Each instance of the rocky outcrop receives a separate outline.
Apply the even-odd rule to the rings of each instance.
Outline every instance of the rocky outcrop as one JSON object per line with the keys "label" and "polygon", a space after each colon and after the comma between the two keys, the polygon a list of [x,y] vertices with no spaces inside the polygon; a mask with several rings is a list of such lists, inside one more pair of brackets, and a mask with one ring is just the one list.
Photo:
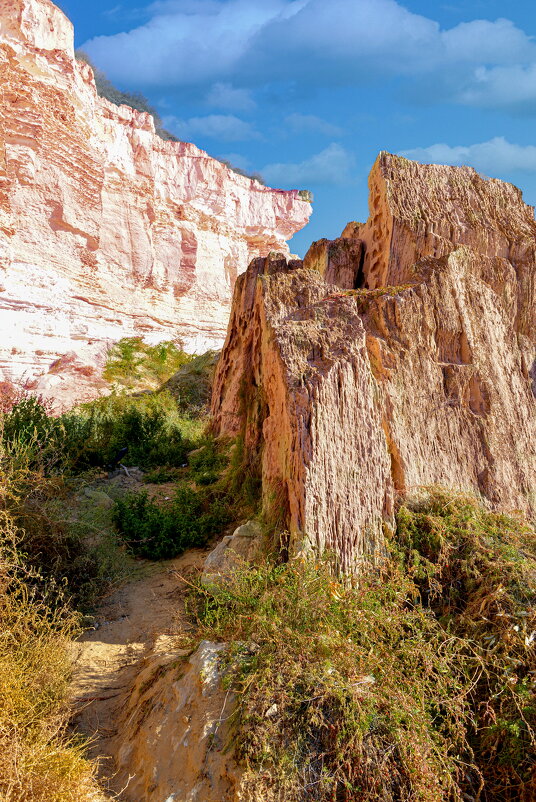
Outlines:
{"label": "rocky outcrop", "polygon": [[372,559],[383,550],[385,528],[392,526],[396,494],[434,483],[476,491],[496,508],[536,513],[535,325],[536,229],[533,213],[512,185],[482,178],[470,168],[423,166],[383,153],[371,172],[371,217],[366,225],[349,224],[340,241],[315,243],[303,262],[272,257],[255,260],[237,282],[227,340],[217,369],[213,400],[216,433],[244,437],[245,454],[258,455],[262,475],[264,509],[281,528],[290,530],[290,549],[303,544],[336,552],[344,570],[354,570],[362,559]]}
{"label": "rocky outcrop", "polygon": [[124,790],[120,798],[130,802],[168,802],[172,800],[188,802],[236,802],[244,798],[239,791],[243,771],[226,751],[230,741],[229,717],[235,707],[233,694],[223,688],[221,660],[227,645],[203,641],[192,655],[173,646],[172,638],[161,636],[141,666],[135,685],[125,694],[122,719],[119,723],[118,733],[111,747],[116,757],[117,774],[114,785]]}
{"label": "rocky outcrop", "polygon": [[252,258],[278,249],[289,253],[285,242],[307,222],[312,207],[295,191],[273,190],[236,173],[191,144],[165,141],[156,135],[152,117],[125,106],[117,107],[97,95],[91,67],[74,59],[72,24],[50,0],[0,0],[0,313],[3,321],[0,348],[0,379],[34,378],[65,353],[93,349],[99,354],[103,345],[128,336],[143,336],[150,342],[181,339],[188,351],[199,352],[220,347],[224,339],[234,281]]}
{"label": "rocky outcrop", "polygon": [[200,579],[201,584],[215,592],[220,584],[225,584],[233,574],[242,567],[251,564],[263,554],[263,535],[262,528],[257,521],[249,521],[236,529],[233,534],[224,536],[206,558],[203,572]]}

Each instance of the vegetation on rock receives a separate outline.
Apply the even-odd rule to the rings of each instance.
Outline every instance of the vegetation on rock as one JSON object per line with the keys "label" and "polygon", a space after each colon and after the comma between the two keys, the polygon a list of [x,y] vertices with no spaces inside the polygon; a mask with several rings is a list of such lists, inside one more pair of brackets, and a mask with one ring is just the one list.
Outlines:
{"label": "vegetation on rock", "polygon": [[[109,79],[103,71],[96,67],[86,52],[80,49],[75,52],[77,60],[87,63],[93,70],[97,90],[98,94],[116,105],[127,105],[139,111],[148,113],[153,117],[156,132],[160,138],[166,141],[180,142],[179,138],[165,128],[161,116],[155,108],[141,92],[129,92],[118,89]],[[250,173],[224,159],[217,159],[235,173],[256,181],[261,184],[266,185],[262,175],[256,172]],[[311,191],[303,190],[301,196],[305,200],[312,203],[313,199]]]}
{"label": "vegetation on rock", "polygon": [[159,387],[168,380],[181,368],[196,359],[182,350],[176,343],[166,341],[153,345],[146,344],[142,337],[124,338],[113,345],[108,352],[108,357],[103,376],[108,381],[120,389],[131,391],[141,388]]}
{"label": "vegetation on rock", "polygon": [[76,56],[77,60],[87,63],[93,70],[97,91],[100,96],[105,98],[116,105],[127,105],[139,111],[148,113],[153,116],[156,132],[162,139],[176,142],[180,141],[177,137],[163,127],[163,123],[160,115],[143,94],[138,92],[126,92],[115,87],[102,70],[96,67],[87,54],[81,50],[76,50]]}
{"label": "vegetation on rock", "polygon": [[229,688],[236,694],[235,729],[238,754],[249,769],[251,782],[265,789],[266,798],[293,800],[418,800],[424,802],[451,800],[530,800],[534,798],[536,706],[534,693],[536,609],[536,541],[533,528],[519,519],[490,513],[471,497],[434,488],[398,511],[398,534],[392,544],[393,555],[379,570],[371,570],[353,582],[336,578],[336,566],[330,558],[295,560],[283,565],[246,566],[214,594],[204,588],[199,589],[199,636],[231,643],[227,669]]}

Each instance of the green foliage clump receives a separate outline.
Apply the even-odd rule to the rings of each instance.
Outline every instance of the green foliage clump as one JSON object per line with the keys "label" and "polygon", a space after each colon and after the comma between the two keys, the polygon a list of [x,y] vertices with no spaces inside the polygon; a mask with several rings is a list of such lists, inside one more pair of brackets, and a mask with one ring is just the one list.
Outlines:
{"label": "green foliage clump", "polygon": [[46,404],[35,396],[23,396],[14,400],[13,404],[1,417],[1,442],[12,463],[19,461],[28,469],[38,467],[47,473],[62,464],[62,457],[64,434],[64,430],[59,420],[52,416]]}
{"label": "green foliage clump", "polygon": [[157,466],[177,467],[186,463],[188,451],[192,449],[202,430],[204,423],[180,415],[175,401],[168,392],[136,396],[114,395],[85,404],[57,418],[53,417],[39,400],[31,397],[20,400],[4,417],[2,441],[8,451],[19,454],[24,450],[31,466],[40,469],[45,475],[60,474],[75,474],[93,467],[104,467],[110,464],[121,449],[129,449],[121,461],[128,466],[138,466],[145,469]]}
{"label": "green foliage clump", "polygon": [[106,380],[126,389],[130,390],[151,385],[158,387],[165,382],[181,368],[191,362],[195,358],[185,353],[174,342],[163,342],[153,345],[146,344],[141,337],[123,338],[111,347],[103,375]]}
{"label": "green foliage clump", "polygon": [[229,459],[224,446],[220,443],[216,442],[213,438],[208,437],[202,446],[194,451],[189,456],[189,468],[192,477],[197,484],[204,485],[214,484],[220,477],[222,472],[229,462]]}
{"label": "green foliage clump", "polygon": [[207,412],[210,403],[214,373],[219,357],[219,352],[209,351],[204,354],[194,357],[186,363],[179,367],[178,371],[165,383],[164,388],[169,390],[178,403],[180,409],[191,414]]}
{"label": "green foliage clump", "polygon": [[431,613],[411,601],[414,587],[400,572],[383,577],[371,575],[354,587],[336,580],[329,560],[303,560],[280,565],[267,564],[241,570],[213,595],[202,589],[198,623],[200,637],[234,642],[225,676],[237,699],[234,736],[239,758],[246,763],[252,783],[269,793],[275,791],[288,802],[307,800],[418,800],[428,802],[462,798],[457,789],[465,748],[466,701],[469,682],[460,672],[460,645],[446,635]]}
{"label": "green foliage clump", "polygon": [[77,471],[92,466],[107,466],[122,448],[129,448],[122,461],[127,466],[137,466],[144,469],[156,466],[176,467],[185,463],[187,453],[193,444],[183,436],[183,430],[176,405],[169,394],[154,394],[138,396],[112,396],[83,405],[73,412],[63,415],[62,420],[66,433],[66,444],[72,464]]}
{"label": "green foliage clump", "polygon": [[398,509],[398,530],[391,543],[392,556],[380,567],[353,579],[339,578],[330,559],[308,559],[244,567],[216,591],[198,588],[198,637],[231,643],[226,666],[226,681],[236,698],[233,739],[253,785],[291,802],[308,800],[358,802],[454,802],[479,799],[484,802],[531,802],[536,796],[536,541],[535,529],[518,517],[491,513],[473,497],[432,487]]}
{"label": "green foliage clump", "polygon": [[476,721],[470,733],[470,744],[483,779],[487,800],[529,800],[536,796],[536,532],[521,518],[489,512],[471,495],[435,488],[426,492],[422,498],[400,507],[394,553],[418,589],[423,601],[434,613],[447,633],[464,644],[465,655],[480,666],[469,696]]}
{"label": "green foliage clump", "polygon": [[220,533],[233,517],[228,506],[220,494],[197,491],[183,485],[178,487],[172,500],[167,504],[158,504],[149,498],[146,492],[132,494],[116,501],[114,512],[114,520],[119,531],[123,536],[133,554],[153,560],[168,559],[179,555],[188,548],[204,546],[211,537]]}

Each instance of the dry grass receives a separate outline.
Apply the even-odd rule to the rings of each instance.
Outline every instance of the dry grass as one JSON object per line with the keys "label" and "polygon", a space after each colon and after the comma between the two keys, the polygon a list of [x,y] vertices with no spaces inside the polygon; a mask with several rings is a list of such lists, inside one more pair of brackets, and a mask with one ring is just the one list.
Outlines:
{"label": "dry grass", "polygon": [[[66,730],[70,715],[67,697],[71,666],[69,643],[79,630],[79,618],[67,601],[63,583],[55,581],[51,574],[46,581],[30,563],[25,548],[34,547],[34,559],[41,552],[51,557],[62,545],[57,539],[59,530],[37,503],[24,507],[28,499],[41,500],[43,506],[45,497],[63,492],[61,478],[46,479],[43,471],[30,467],[35,459],[32,445],[19,442],[6,445],[0,436],[0,801],[5,802],[81,802],[101,799],[94,777],[95,768],[85,759],[82,744],[74,742]],[[21,529],[20,522],[25,516],[29,531]]]}
{"label": "dry grass", "polygon": [[239,758],[244,761],[257,788],[265,790],[266,798],[296,802],[308,800],[347,802],[351,800],[394,802],[417,800],[421,802],[462,799],[458,783],[462,768],[461,754],[467,751],[465,737],[467,680],[456,671],[460,658],[459,644],[446,636],[431,614],[410,602],[414,589],[401,573],[388,577],[370,577],[354,588],[335,580],[329,561],[298,561],[281,566],[266,565],[242,571],[213,598],[205,595],[200,617],[201,637],[233,642],[227,678],[237,698],[236,743]]}
{"label": "dry grass", "polygon": [[0,515],[0,799],[4,802],[69,802],[99,798],[93,768],[84,758],[81,745],[75,744],[66,733],[69,711],[66,700],[71,664],[67,645],[78,630],[78,616],[62,603],[61,592],[56,588],[45,585],[36,574],[25,569],[17,552],[17,533],[7,513],[3,510]]}
{"label": "dry grass", "polygon": [[198,620],[199,637],[232,643],[226,677],[237,701],[234,717],[236,750],[246,765],[257,794],[283,802],[456,802],[531,802],[535,799],[536,659],[536,540],[533,528],[519,518],[490,513],[471,497],[433,488],[398,511],[398,534],[393,543],[393,556],[380,573],[372,573],[351,584],[337,579],[329,559],[246,566],[214,595],[200,588]]}

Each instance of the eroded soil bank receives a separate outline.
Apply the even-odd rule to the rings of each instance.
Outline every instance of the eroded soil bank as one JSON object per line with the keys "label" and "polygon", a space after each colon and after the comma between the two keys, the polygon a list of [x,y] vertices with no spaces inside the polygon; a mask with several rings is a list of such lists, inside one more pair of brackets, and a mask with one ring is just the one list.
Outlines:
{"label": "eroded soil bank", "polygon": [[[155,645],[171,649],[180,647],[180,638],[190,627],[183,607],[188,586],[180,577],[191,578],[201,570],[206,556],[210,549],[189,551],[175,559],[161,563],[143,563],[130,581],[103,602],[95,618],[95,628],[88,631],[73,645],[76,655],[76,667],[73,679],[72,691],[76,712],[74,722],[78,731],[91,739],[90,757],[100,762],[103,786],[111,794],[122,793],[124,785],[114,775],[114,754],[119,724],[126,701],[139,673],[145,657],[155,650]],[[128,798],[128,788],[125,794],[122,798]]]}

